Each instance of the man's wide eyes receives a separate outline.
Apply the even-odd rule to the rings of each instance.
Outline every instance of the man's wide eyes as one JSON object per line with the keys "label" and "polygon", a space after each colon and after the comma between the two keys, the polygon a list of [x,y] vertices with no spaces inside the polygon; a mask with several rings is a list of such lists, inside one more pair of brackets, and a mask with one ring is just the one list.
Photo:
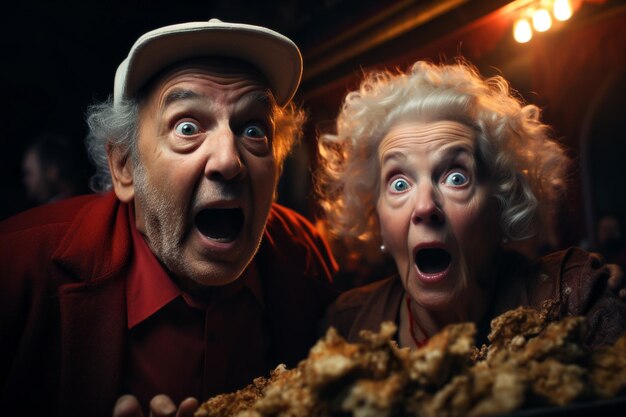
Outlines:
{"label": "man's wide eyes", "polygon": [[175,130],[177,134],[185,136],[192,135],[193,135],[199,132],[199,128],[195,123],[188,121],[184,121],[175,126]]}
{"label": "man's wide eyes", "polygon": [[264,128],[256,124],[246,126],[243,131],[244,135],[248,137],[255,138],[262,138],[266,136],[266,133]]}
{"label": "man's wide eyes", "polygon": [[[200,127],[196,123],[189,121],[185,121],[176,125],[175,131],[178,135],[187,136],[195,135],[200,131]],[[264,138],[266,135],[266,130],[261,126],[256,124],[245,126],[242,131],[243,135],[247,137],[254,138]]]}

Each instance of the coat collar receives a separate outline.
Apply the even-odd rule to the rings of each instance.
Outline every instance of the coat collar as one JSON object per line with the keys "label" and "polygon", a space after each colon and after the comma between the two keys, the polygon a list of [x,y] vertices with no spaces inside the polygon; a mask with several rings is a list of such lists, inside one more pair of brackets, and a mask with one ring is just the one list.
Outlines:
{"label": "coat collar", "polygon": [[94,282],[120,272],[125,267],[130,256],[132,242],[130,236],[129,222],[127,205],[120,202],[112,191],[88,202],[80,209],[53,256],[53,260],[66,269],[81,280]]}
{"label": "coat collar", "polygon": [[120,394],[123,361],[124,335],[126,328],[125,274],[132,249],[129,226],[128,209],[111,192],[90,201],[80,209],[53,256],[55,262],[75,279],[72,283],[61,284],[59,291],[61,320],[62,348],[60,391],[60,403],[65,407],[61,415],[110,415],[113,405]]}
{"label": "coat collar", "polygon": [[64,408],[61,415],[78,416],[87,415],[98,416],[110,415],[114,403],[121,393],[123,354],[124,356],[124,337],[126,326],[125,281],[122,275],[112,279],[91,284],[80,283],[62,286],[60,290],[60,299],[62,343],[60,394],[60,403]]}

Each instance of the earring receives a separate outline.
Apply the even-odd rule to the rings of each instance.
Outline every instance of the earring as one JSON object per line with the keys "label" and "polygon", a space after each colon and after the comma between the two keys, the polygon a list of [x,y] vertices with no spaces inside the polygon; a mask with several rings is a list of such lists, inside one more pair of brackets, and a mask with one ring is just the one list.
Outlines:
{"label": "earring", "polygon": [[380,246],[380,250],[383,254],[384,253],[386,252],[386,248],[384,244],[381,244]]}

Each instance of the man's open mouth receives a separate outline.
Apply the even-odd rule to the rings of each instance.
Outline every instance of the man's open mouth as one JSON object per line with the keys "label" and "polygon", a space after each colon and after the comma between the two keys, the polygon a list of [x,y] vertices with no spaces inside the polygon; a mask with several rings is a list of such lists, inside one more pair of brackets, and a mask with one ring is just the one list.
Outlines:
{"label": "man's open mouth", "polygon": [[451,264],[451,255],[445,249],[439,248],[423,248],[416,253],[415,262],[419,271],[425,274],[435,274],[444,271]]}
{"label": "man's open mouth", "polygon": [[205,236],[210,239],[221,242],[226,243],[234,241],[241,231],[244,223],[244,215],[241,208],[212,208],[210,209],[205,209],[197,213],[195,217],[195,224],[199,231]]}

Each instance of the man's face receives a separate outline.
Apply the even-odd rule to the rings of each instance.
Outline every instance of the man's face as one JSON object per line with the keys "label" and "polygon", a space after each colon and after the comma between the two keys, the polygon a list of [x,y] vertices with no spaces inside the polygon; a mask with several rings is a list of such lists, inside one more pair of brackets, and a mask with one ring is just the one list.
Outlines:
{"label": "man's face", "polygon": [[186,64],[173,69],[158,80],[140,108],[140,124],[138,144],[138,165],[134,171],[134,201],[137,227],[155,254],[181,284],[193,287],[223,285],[234,281],[240,276],[255,254],[259,246],[273,198],[278,172],[272,149],[274,126],[271,118],[273,102],[266,84],[251,68],[229,61],[203,61]]}

